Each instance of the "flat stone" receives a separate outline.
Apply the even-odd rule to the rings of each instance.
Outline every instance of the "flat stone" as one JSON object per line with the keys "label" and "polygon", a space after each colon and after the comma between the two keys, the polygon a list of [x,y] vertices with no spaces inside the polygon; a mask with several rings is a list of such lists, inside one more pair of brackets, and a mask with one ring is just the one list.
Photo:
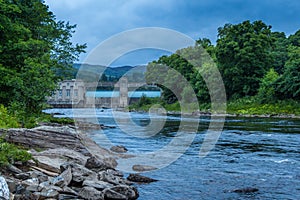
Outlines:
{"label": "flat stone", "polygon": [[157,168],[151,166],[143,165],[135,165],[131,168],[135,171],[140,172],[150,171],[157,170]]}
{"label": "flat stone", "polygon": [[233,190],[233,192],[238,193],[252,193],[260,191],[258,190],[260,189],[248,187],[246,188],[237,189]]}
{"label": "flat stone", "polygon": [[154,179],[144,176],[137,174],[130,174],[127,178],[127,180],[138,183],[149,183],[159,181],[155,179]]}
{"label": "flat stone", "polygon": [[126,153],[128,150],[125,146],[121,145],[115,145],[117,146],[113,146],[109,149],[112,151],[118,153]]}
{"label": "flat stone", "polygon": [[71,161],[74,163],[80,164],[81,165],[85,165],[88,158],[88,157],[76,151],[70,149],[64,148],[58,148],[54,149],[50,149],[37,153],[32,154],[35,156],[45,156],[51,158],[55,158],[59,157],[63,159],[67,162]]}
{"label": "flat stone", "polygon": [[56,157],[58,158],[52,158],[45,156],[34,156],[34,157],[38,162],[38,167],[45,169],[52,172],[58,173],[62,172],[60,170],[60,165],[61,165],[67,161],[67,160],[62,158]]}

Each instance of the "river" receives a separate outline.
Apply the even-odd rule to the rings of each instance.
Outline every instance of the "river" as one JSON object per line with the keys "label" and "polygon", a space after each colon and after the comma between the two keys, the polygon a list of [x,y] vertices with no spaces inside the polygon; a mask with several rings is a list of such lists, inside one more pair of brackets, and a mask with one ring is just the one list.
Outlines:
{"label": "river", "polygon": [[[194,199],[300,199],[300,119],[294,119],[226,117],[224,128],[220,137],[213,150],[204,158],[199,158],[199,151],[210,121],[210,117],[201,117],[197,133],[193,141],[183,155],[165,168],[142,174],[160,181],[154,183],[137,185],[142,200],[155,200],[168,199],[173,200]],[[100,123],[117,127],[112,129],[98,130],[92,130],[88,132],[91,138],[99,144],[108,147],[112,144],[103,144],[102,133],[115,145],[124,145],[129,149],[128,154],[135,154],[153,152],[165,146],[176,137],[179,124],[183,117],[177,116],[168,116],[162,130],[150,137],[133,137],[143,129],[132,130],[133,135],[125,133],[118,126],[110,110],[97,109],[95,115]],[[52,113],[62,113],[64,117],[78,117],[88,119],[94,117],[93,110],[79,110],[78,114],[74,115],[71,109],[52,109],[45,112]],[[130,113],[131,117],[136,124],[143,126],[149,124],[149,117],[147,113]],[[245,194],[232,192],[233,190],[247,187],[258,188],[258,192]],[[120,118],[127,117],[121,113],[116,116]]]}

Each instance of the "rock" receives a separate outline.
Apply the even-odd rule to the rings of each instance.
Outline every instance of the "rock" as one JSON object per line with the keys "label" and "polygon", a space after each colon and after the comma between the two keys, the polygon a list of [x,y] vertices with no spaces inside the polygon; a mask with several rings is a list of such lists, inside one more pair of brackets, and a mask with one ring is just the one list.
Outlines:
{"label": "rock", "polygon": [[109,149],[112,151],[118,153],[126,153],[128,150],[125,146],[121,145],[116,145],[118,146],[113,146]]}
{"label": "rock", "polygon": [[86,180],[83,182],[83,186],[92,187],[96,189],[101,191],[107,188],[109,188],[115,186],[111,184],[103,181],[92,181]]}
{"label": "rock", "polygon": [[78,185],[82,184],[85,180],[97,180],[97,173],[88,169],[83,166],[77,164],[73,164],[71,165],[72,173],[72,181],[76,183]]}
{"label": "rock", "polygon": [[33,185],[37,185],[38,187],[39,183],[39,180],[36,178],[31,178],[33,179],[28,179],[24,181],[22,181],[22,185],[24,185],[26,187]]}
{"label": "rock", "polygon": [[45,156],[51,158],[55,158],[59,157],[62,159],[66,160],[66,163],[71,161],[81,165],[85,165],[88,158],[88,157],[80,153],[70,149],[64,148],[58,148],[54,149],[51,149],[37,153],[33,153],[33,156]]}
{"label": "rock", "polygon": [[149,183],[158,181],[158,180],[147,177],[137,174],[130,174],[127,178],[127,180],[138,183]]}
{"label": "rock", "polygon": [[79,197],[80,197],[87,200],[104,200],[104,196],[103,196],[102,192],[98,191],[98,190],[92,187],[86,187],[82,188],[79,192]]}
{"label": "rock", "polygon": [[258,190],[260,189],[248,187],[246,188],[237,189],[233,190],[233,192],[238,193],[252,193],[260,191]]}
{"label": "rock", "polygon": [[128,182],[122,178],[118,176],[114,176],[114,175],[109,173],[106,171],[102,171],[98,173],[98,178],[101,182],[102,181],[115,185],[124,184],[125,186]]}
{"label": "rock", "polygon": [[48,189],[44,188],[40,193],[41,199],[56,198],[57,198],[59,194],[56,190],[50,189]]}
{"label": "rock", "polygon": [[49,180],[49,177],[43,173],[38,171],[33,171],[29,173],[30,175],[30,177],[35,178],[37,178],[38,179],[40,183],[45,182]]}
{"label": "rock", "polygon": [[10,196],[10,194],[8,186],[5,179],[4,178],[0,176],[0,197],[2,197],[6,200],[9,200]]}
{"label": "rock", "polygon": [[10,192],[13,193],[15,193],[17,188],[17,186],[16,181],[10,179],[6,179],[7,184]]}
{"label": "rock", "polygon": [[19,174],[23,173],[22,170],[19,169],[13,165],[8,165],[7,168],[8,171],[14,174]]}
{"label": "rock", "polygon": [[39,192],[40,190],[40,189],[39,185],[28,185],[30,186],[26,187],[26,190],[34,193],[35,192]]}
{"label": "rock", "polygon": [[104,193],[104,199],[115,200],[127,200],[128,198],[124,195],[114,191],[110,189],[105,189],[103,193]]}
{"label": "rock", "polygon": [[65,186],[63,189],[63,193],[73,195],[78,196],[78,192],[77,192],[70,188]]}
{"label": "rock", "polygon": [[124,177],[124,174],[121,172],[117,170],[113,169],[108,169],[106,170],[108,174],[109,173],[115,176]]}
{"label": "rock", "polygon": [[29,173],[18,173],[20,174],[15,174],[15,176],[17,179],[24,180],[30,179],[30,177],[31,177]]}
{"label": "rock", "polygon": [[51,180],[51,183],[56,186],[62,187],[67,186],[71,183],[72,179],[72,174],[71,167],[68,167],[63,173],[56,177]]}
{"label": "rock", "polygon": [[60,170],[60,166],[68,160],[62,158],[56,157],[58,158],[52,158],[44,156],[34,156],[38,163],[38,167],[53,172],[58,173],[62,172]]}
{"label": "rock", "polygon": [[103,191],[105,199],[110,199],[123,200],[134,200],[138,198],[139,196],[139,194],[135,188],[133,187],[122,185],[118,185],[120,186],[111,187],[113,188],[106,189]]}
{"label": "rock", "polygon": [[93,156],[93,157],[88,158],[86,163],[85,166],[86,168],[96,171],[101,171],[106,169],[111,168],[110,164],[105,163],[103,160],[100,160]]}
{"label": "rock", "polygon": [[26,190],[26,189],[23,185],[19,184],[20,185],[17,185],[15,194],[23,194]]}
{"label": "rock", "polygon": [[151,166],[141,165],[135,165],[131,168],[135,171],[140,172],[150,171],[157,170],[157,168]]}
{"label": "rock", "polygon": [[78,199],[78,195],[74,195],[64,194],[59,194],[58,199],[61,200],[65,200]]}

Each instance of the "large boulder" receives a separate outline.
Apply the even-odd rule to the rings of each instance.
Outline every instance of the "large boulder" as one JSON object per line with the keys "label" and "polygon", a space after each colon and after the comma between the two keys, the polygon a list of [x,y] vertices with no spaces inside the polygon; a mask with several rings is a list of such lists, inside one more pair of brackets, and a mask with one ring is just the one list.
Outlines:
{"label": "large boulder", "polygon": [[[75,150],[79,152],[87,152],[85,146],[81,142],[79,135],[76,130],[71,128],[67,126],[61,127],[46,126],[42,126],[32,129],[10,129],[5,132],[6,138],[5,136],[6,141],[24,146],[25,147],[39,149],[48,149],[61,148],[61,147]],[[0,133],[1,136],[1,130]]]}

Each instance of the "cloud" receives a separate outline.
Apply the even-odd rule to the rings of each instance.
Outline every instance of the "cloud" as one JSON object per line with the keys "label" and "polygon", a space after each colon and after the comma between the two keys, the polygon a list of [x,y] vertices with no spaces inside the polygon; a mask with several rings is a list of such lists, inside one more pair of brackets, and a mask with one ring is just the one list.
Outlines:
{"label": "cloud", "polygon": [[173,29],[181,32],[195,39],[202,37],[210,38],[214,42],[217,38],[217,28],[227,23],[239,23],[248,19],[252,21],[257,20],[263,20],[264,22],[273,26],[273,30],[286,32],[288,35],[297,31],[300,26],[300,1],[296,0],[246,0],[242,1],[238,0],[165,0],[161,1],[147,0],[46,0],[46,3],[58,18],[78,25],[76,34],[74,36],[74,42],[79,43],[87,43],[90,50],[101,42],[117,33],[131,29],[146,27],[160,27]]}

